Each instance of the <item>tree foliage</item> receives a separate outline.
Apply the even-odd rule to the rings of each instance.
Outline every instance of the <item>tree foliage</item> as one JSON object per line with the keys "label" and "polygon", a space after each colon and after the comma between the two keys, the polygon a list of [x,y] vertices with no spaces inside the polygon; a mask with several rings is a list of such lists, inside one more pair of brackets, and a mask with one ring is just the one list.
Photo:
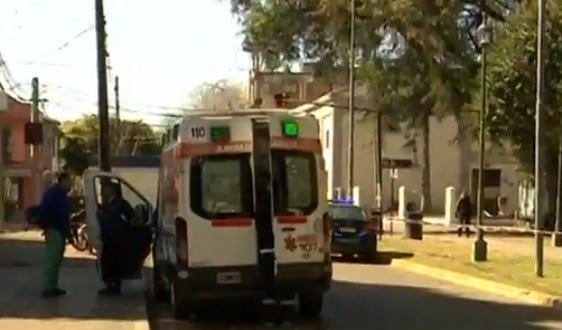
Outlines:
{"label": "tree foliage", "polygon": [[220,80],[213,83],[203,83],[196,87],[190,94],[189,106],[198,109],[206,109],[225,110],[238,108],[243,106],[245,102],[244,97],[244,92],[242,86],[225,80]]}
{"label": "tree foliage", "polygon": [[[424,150],[422,188],[427,209],[431,209],[429,147],[429,116],[441,117],[452,114],[460,118],[472,100],[472,83],[478,72],[476,57],[478,51],[473,42],[472,34],[482,15],[473,15],[478,6],[469,1],[422,0],[356,0],[355,19],[358,78],[368,86],[373,108],[384,111],[386,119],[407,123],[408,131],[419,130],[422,137]],[[231,3],[243,26],[245,48],[260,55],[263,66],[269,69],[277,69],[289,66],[296,61],[313,62],[316,66],[316,73],[333,79],[335,83],[345,84],[351,54],[349,50],[351,19],[350,0],[252,1],[233,1]],[[495,14],[503,20],[503,10]],[[484,5],[485,10],[496,10],[488,5]]]}
{"label": "tree foliage", "polygon": [[[64,122],[61,126],[63,134],[63,140],[61,152],[61,157],[69,170],[75,174],[80,175],[88,166],[88,160],[90,155],[95,155],[98,150],[98,145],[99,123],[97,115],[87,115],[77,120]],[[118,134],[116,118],[110,118],[110,136],[112,153],[120,155],[155,155],[159,153],[161,149],[158,134],[147,124],[141,121],[137,121],[121,120]]]}
{"label": "tree foliage", "polygon": [[[489,99],[489,108],[487,122],[488,132],[496,142],[509,142],[516,156],[526,170],[532,172],[534,157],[534,132],[536,67],[536,24],[537,10],[535,2],[523,6],[506,21],[489,52],[487,80]],[[547,148],[550,159],[550,169],[555,169],[558,141],[562,119],[562,4],[556,1],[549,1],[545,43],[544,112],[546,116],[546,131],[549,141],[542,147]]]}

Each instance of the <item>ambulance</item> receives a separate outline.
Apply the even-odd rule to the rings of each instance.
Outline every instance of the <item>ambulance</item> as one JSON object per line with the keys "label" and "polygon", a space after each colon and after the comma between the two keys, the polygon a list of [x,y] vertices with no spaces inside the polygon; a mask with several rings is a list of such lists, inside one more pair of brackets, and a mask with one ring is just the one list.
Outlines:
{"label": "ambulance", "polygon": [[[137,249],[133,254],[137,269],[130,269],[129,273],[141,272],[143,255],[147,252],[146,231],[149,227],[154,233],[150,241],[153,265],[152,294],[158,298],[169,300],[176,318],[180,319],[196,313],[210,304],[247,301],[263,305],[280,305],[292,301],[303,317],[316,317],[321,313],[324,295],[329,289],[332,277],[330,242],[331,236],[326,195],[326,173],[324,169],[318,122],[314,117],[290,115],[286,110],[247,109],[227,112],[203,111],[193,112],[178,121],[166,133],[159,175],[157,203],[153,206],[125,180],[112,173],[86,171],[85,188],[90,237],[99,237],[95,208],[100,206],[100,193],[104,180],[113,180],[122,186],[122,194],[135,207],[136,214],[134,239]],[[102,248],[98,239],[96,248]]]}

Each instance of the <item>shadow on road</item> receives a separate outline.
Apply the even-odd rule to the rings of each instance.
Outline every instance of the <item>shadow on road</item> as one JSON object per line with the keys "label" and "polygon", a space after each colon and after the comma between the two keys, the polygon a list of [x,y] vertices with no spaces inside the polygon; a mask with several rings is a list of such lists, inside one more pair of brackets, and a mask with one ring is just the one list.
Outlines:
{"label": "shadow on road", "polygon": [[[315,321],[296,320],[295,322],[299,329],[338,330],[344,329],[365,330],[380,329],[397,330],[474,329],[499,329],[522,330],[559,329],[562,324],[562,314],[552,309],[533,306],[504,304],[476,300],[448,295],[442,292],[421,287],[415,287],[358,283],[341,281],[334,281],[331,290],[326,296],[322,317]],[[267,328],[251,309],[245,309],[244,306],[212,314],[213,319],[182,321],[174,321],[170,315],[168,304],[151,301],[148,307],[152,330],[193,329],[263,329]]]}
{"label": "shadow on road", "polygon": [[368,330],[373,328],[382,329],[404,330],[415,329],[501,329],[520,330],[561,329],[562,313],[551,308],[514,304],[506,304],[484,301],[449,295],[440,291],[419,287],[365,284],[352,282],[336,281],[328,296],[326,308],[323,314],[324,329],[344,329]]}
{"label": "shadow on road", "polygon": [[42,265],[44,249],[44,243],[39,239],[28,240],[8,239],[0,238],[0,276],[2,280],[0,286],[0,319],[51,319],[56,318],[110,320],[123,320],[142,319],[146,318],[144,300],[144,283],[125,283],[122,297],[108,298],[97,297],[97,291],[101,285],[97,277],[95,261],[91,256],[76,251],[68,244],[66,248],[65,258],[61,269],[59,286],[68,292],[66,296],[52,299],[45,299],[40,297],[42,278]]}
{"label": "shadow on road", "polygon": [[335,262],[348,263],[367,264],[386,265],[390,265],[393,259],[399,259],[410,258],[414,256],[414,254],[408,252],[390,251],[377,251],[377,257],[374,261],[369,261],[363,260],[359,258],[346,258],[338,256],[333,256],[332,259]]}
{"label": "shadow on road", "polygon": [[376,264],[383,265],[389,265],[391,264],[393,259],[402,259],[411,258],[415,255],[413,253],[396,251],[380,251],[377,253],[377,257]]}

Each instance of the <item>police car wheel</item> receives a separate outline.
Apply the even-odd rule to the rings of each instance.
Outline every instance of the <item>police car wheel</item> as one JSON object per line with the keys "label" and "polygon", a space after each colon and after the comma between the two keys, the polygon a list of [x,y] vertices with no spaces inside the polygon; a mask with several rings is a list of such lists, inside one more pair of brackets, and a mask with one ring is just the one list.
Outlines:
{"label": "police car wheel", "polygon": [[366,253],[362,255],[361,254],[361,259],[366,262],[375,262],[377,259],[377,254],[375,251],[371,251],[373,252]]}
{"label": "police car wheel", "polygon": [[365,253],[362,255],[361,256],[364,261],[371,262],[376,262],[377,260],[378,255],[377,250],[377,244],[375,243],[370,252]]}
{"label": "police car wheel", "polygon": [[354,255],[352,254],[342,254],[342,257],[343,261],[349,261],[353,260]]}
{"label": "police car wheel", "polygon": [[321,313],[323,306],[323,292],[307,292],[305,293],[301,293],[298,295],[299,303],[299,311],[302,317],[306,319],[313,319],[319,317]]}

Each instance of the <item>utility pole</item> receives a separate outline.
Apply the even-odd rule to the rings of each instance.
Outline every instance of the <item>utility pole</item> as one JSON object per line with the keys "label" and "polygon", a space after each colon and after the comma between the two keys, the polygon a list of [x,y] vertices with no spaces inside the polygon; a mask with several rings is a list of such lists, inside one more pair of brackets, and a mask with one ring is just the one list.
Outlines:
{"label": "utility pole", "polygon": [[536,255],[535,270],[537,277],[543,277],[544,251],[543,233],[542,233],[545,217],[548,211],[548,206],[547,201],[548,197],[547,188],[546,162],[547,158],[546,149],[546,138],[544,130],[545,118],[543,111],[542,101],[544,85],[544,44],[546,0],[538,0],[537,35],[537,53],[536,86],[536,97],[535,140],[535,205],[534,209],[535,223],[535,241]]}
{"label": "utility pole", "polygon": [[[5,221],[5,210],[4,206],[5,206],[4,200],[5,192],[4,188],[6,187],[4,183],[6,178],[5,167],[8,161],[5,157],[4,146],[5,142],[4,141],[4,128],[5,122],[1,120],[0,125],[0,231],[3,229]],[[0,112],[6,112],[8,109],[3,109],[3,101],[0,100]],[[2,95],[3,91],[0,89],[0,99],[6,96]]]}
{"label": "utility pole", "polygon": [[[376,165],[376,208],[381,211],[381,217],[384,212],[383,207],[382,178],[382,174],[383,170],[382,168],[383,164],[382,157],[382,112],[379,108],[376,114],[376,121],[375,144],[376,149],[375,151],[377,164]],[[393,191],[390,193],[393,194]]]}
{"label": "utility pole", "polygon": [[116,126],[114,134],[116,134],[117,139],[117,143],[115,153],[116,156],[119,156],[122,142],[121,126],[120,113],[120,107],[119,84],[119,77],[115,75],[114,82],[115,105]]}
{"label": "utility pole", "polygon": [[259,79],[261,79],[260,70],[260,60],[259,55],[256,48],[252,46],[251,52],[251,56],[252,68],[250,71],[250,75],[249,87],[250,91],[249,96],[252,103],[252,107],[261,107],[263,101],[262,100],[259,88],[260,88],[260,83]]}
{"label": "utility pole", "polygon": [[350,41],[349,78],[348,109],[349,133],[348,139],[347,180],[348,178],[347,187],[347,191],[348,197],[353,196],[354,174],[354,140],[355,122],[354,118],[355,98],[355,28],[355,0],[350,0],[350,19],[351,23],[350,28]]}
{"label": "utility pole", "polygon": [[562,195],[562,134],[559,134],[558,147],[557,173],[556,179],[557,179],[556,195],[555,213],[555,222],[554,231],[551,238],[551,243],[553,247],[558,247],[562,246],[562,237],[559,233],[561,225],[561,221],[562,203],[561,199]]}
{"label": "utility pole", "polygon": [[106,57],[107,53],[106,46],[105,18],[103,4],[103,0],[95,0],[95,20],[97,48],[98,91],[98,107],[99,129],[98,158],[100,171],[111,171],[110,156],[109,121],[108,106],[107,75],[107,68]]}
{"label": "utility pole", "polygon": [[[39,203],[42,195],[41,186],[42,177],[39,166],[40,161],[39,146],[34,144],[30,145],[30,150],[32,162],[32,166],[34,194],[33,193],[35,205]],[[31,83],[32,88],[31,103],[31,115],[30,119],[31,123],[36,123],[40,121],[39,105],[40,101],[39,96],[39,80],[37,77],[33,77]]]}
{"label": "utility pole", "polygon": [[5,219],[5,205],[4,201],[5,191],[4,192],[5,184],[4,184],[6,177],[6,166],[10,160],[6,158],[7,154],[4,148],[7,146],[7,141],[4,139],[9,139],[9,135],[4,133],[6,128],[5,115],[8,110],[8,97],[0,86],[0,112],[4,112],[4,116],[2,120],[0,120],[0,186],[0,230],[4,229]]}

